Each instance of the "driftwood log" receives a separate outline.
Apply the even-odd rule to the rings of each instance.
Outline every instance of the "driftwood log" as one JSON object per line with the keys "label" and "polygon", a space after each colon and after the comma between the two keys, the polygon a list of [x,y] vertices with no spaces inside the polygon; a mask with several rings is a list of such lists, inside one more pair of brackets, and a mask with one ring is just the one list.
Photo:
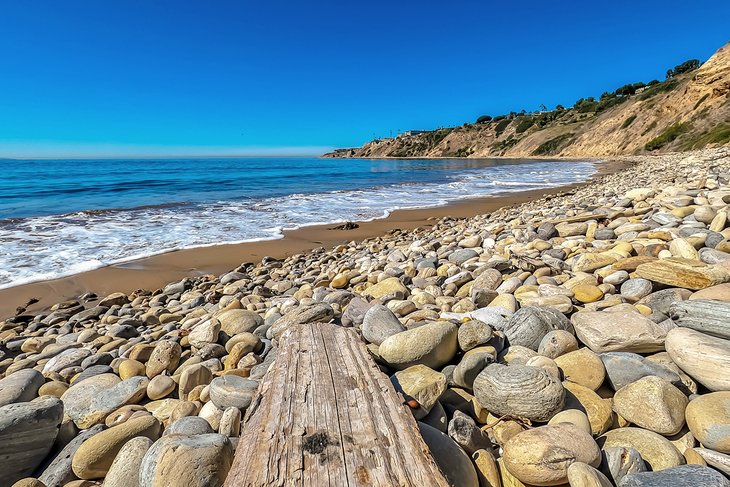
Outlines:
{"label": "driftwood log", "polygon": [[293,486],[390,486],[419,486],[448,487],[448,483],[438,468],[420,434],[412,414],[390,382],[373,361],[363,343],[353,330],[330,324],[303,324],[282,336],[276,360],[265,376],[251,405],[247,411],[233,465],[225,483],[226,487]]}

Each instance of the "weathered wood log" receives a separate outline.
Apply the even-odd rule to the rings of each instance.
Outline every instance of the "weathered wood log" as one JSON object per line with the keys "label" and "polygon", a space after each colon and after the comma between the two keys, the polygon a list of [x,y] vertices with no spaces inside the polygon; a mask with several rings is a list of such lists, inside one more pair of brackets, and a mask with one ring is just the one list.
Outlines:
{"label": "weathered wood log", "polygon": [[286,332],[281,338],[277,358],[262,381],[256,396],[247,411],[233,465],[225,483],[227,487],[300,486],[424,486],[445,487],[449,485],[437,466],[421,436],[412,414],[386,375],[379,370],[362,342],[352,330],[330,324],[305,324]]}

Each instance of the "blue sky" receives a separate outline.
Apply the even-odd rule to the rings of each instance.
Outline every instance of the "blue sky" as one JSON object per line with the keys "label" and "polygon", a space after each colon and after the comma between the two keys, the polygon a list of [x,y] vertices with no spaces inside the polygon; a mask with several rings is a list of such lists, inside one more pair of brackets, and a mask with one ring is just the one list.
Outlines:
{"label": "blue sky", "polygon": [[730,2],[671,0],[634,2],[578,1],[549,2],[429,1],[298,1],[68,0],[0,1],[0,157],[94,155],[190,155],[318,153],[326,148],[358,145],[372,138],[408,129],[425,129],[461,124],[482,115],[571,103],[582,96],[598,96],[625,83],[664,77],[665,70],[691,57],[705,60],[730,38]]}

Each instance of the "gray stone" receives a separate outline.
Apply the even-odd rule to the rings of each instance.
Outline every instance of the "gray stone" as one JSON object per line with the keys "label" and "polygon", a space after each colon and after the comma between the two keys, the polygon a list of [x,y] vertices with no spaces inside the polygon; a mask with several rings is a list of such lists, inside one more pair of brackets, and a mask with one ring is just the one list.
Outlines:
{"label": "gray stone", "polygon": [[122,406],[129,404],[137,404],[145,395],[149,380],[145,377],[138,376],[122,381],[115,374],[101,374],[85,380],[81,383],[72,385],[61,397],[63,401],[66,413],[76,424],[80,428],[87,428],[95,424],[103,422],[107,415]]}
{"label": "gray stone", "polygon": [[0,407],[13,403],[24,402],[30,401],[36,397],[39,389],[43,384],[45,380],[42,374],[36,370],[32,369],[23,369],[15,372],[0,380]]}
{"label": "gray stone", "polygon": [[219,409],[224,410],[230,407],[235,407],[243,410],[249,406],[258,387],[258,382],[234,375],[227,375],[215,378],[210,384],[209,391],[211,400]]}
{"label": "gray stone", "polygon": [[88,429],[83,430],[74,438],[61,450],[38,478],[48,487],[60,487],[76,479],[76,475],[72,472],[72,460],[74,455],[83,442],[89,438],[100,432],[104,429],[104,425],[96,425]]}
{"label": "gray stone", "polygon": [[479,483],[476,471],[469,457],[460,446],[448,436],[440,431],[419,421],[418,425],[422,436],[432,455],[434,460],[451,485],[462,487],[478,487]]}
{"label": "gray stone", "polygon": [[487,324],[478,320],[470,320],[459,325],[458,334],[458,340],[459,346],[462,351],[468,351],[480,345],[487,344],[493,335],[491,327]]}
{"label": "gray stone", "polygon": [[185,416],[176,420],[164,431],[163,435],[176,434],[181,434],[189,436],[214,433],[214,432],[207,420],[198,416]]}
{"label": "gray stone", "polygon": [[678,326],[690,328],[706,334],[725,339],[730,339],[730,302],[725,302],[713,300],[688,300],[674,303],[669,310],[669,316]]}
{"label": "gray stone", "polygon": [[31,475],[49,453],[57,436],[63,416],[63,404],[59,399],[52,397],[43,397],[34,401],[7,405],[0,408],[0,459],[2,459],[2,468],[0,468],[0,485],[9,486],[18,480]]}
{"label": "gray stone", "polygon": [[373,343],[379,346],[386,339],[391,336],[406,330],[399,320],[390,309],[382,305],[376,304],[369,308],[364,317],[362,324],[362,332],[363,336],[368,342]]}
{"label": "gray stone", "polygon": [[635,279],[629,279],[622,284],[620,290],[621,295],[629,302],[637,302],[641,299],[647,296],[652,292],[653,286],[652,282],[645,279],[637,278]]}
{"label": "gray stone", "polygon": [[624,447],[610,447],[602,450],[602,467],[607,475],[613,479],[614,483],[618,484],[625,475],[636,473],[645,472],[649,469],[637,449]]}
{"label": "gray stone", "polygon": [[504,325],[502,329],[506,336],[510,345],[524,346],[537,352],[541,341],[548,332],[555,330],[565,330],[573,333],[573,327],[569,320],[560,312],[552,308],[536,306],[528,306],[520,309],[513,315],[509,319]]}
{"label": "gray stone", "polygon": [[624,477],[618,485],[618,487],[705,487],[730,487],[730,481],[721,474],[709,467],[698,465],[684,465],[656,472],[645,472],[629,474]]}
{"label": "gray stone", "polygon": [[639,354],[628,352],[608,352],[599,354],[606,370],[606,376],[611,387],[616,391],[629,384],[647,376],[656,376],[666,380],[681,389],[686,389],[678,374],[666,367],[656,362],[648,360]]}
{"label": "gray stone", "polygon": [[480,449],[484,449],[492,451],[493,446],[487,435],[477,425],[473,419],[459,410],[455,410],[452,419],[448,424],[448,435],[470,456]]}

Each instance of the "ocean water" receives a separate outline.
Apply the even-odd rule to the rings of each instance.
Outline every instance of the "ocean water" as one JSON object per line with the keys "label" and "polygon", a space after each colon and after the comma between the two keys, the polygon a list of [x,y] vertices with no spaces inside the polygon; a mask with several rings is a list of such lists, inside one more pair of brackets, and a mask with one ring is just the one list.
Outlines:
{"label": "ocean water", "polygon": [[586,180],[597,170],[593,162],[561,162],[541,160],[463,159],[423,160],[376,160],[296,158],[205,158],[197,159],[113,160],[0,160],[0,288],[59,277],[177,249],[280,238],[283,230],[309,225],[383,218],[396,209],[436,207],[461,199],[556,186]]}

